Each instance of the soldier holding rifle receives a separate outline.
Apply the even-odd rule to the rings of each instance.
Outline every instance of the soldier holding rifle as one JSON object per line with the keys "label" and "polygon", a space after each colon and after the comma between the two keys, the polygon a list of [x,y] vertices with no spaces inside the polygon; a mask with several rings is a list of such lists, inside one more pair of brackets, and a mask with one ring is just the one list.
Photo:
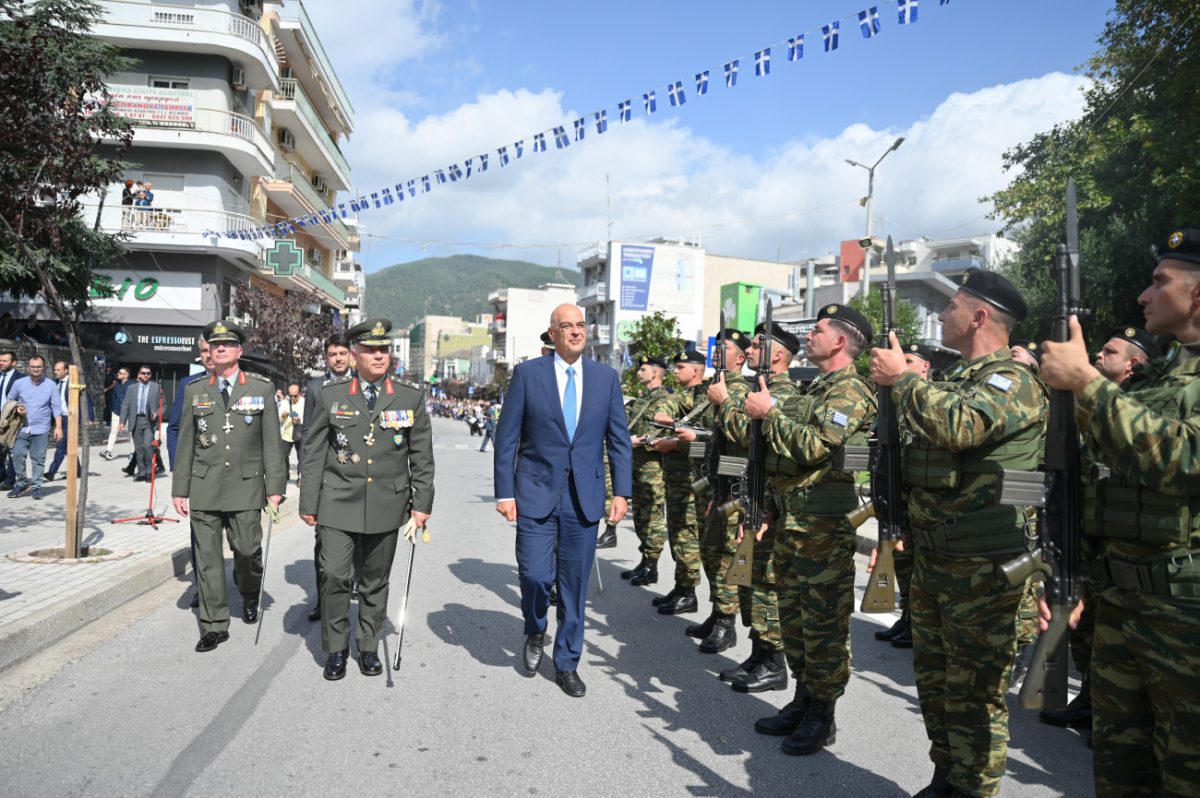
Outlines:
{"label": "soldier holding rifle", "polygon": [[1077,401],[1076,416],[1086,449],[1112,473],[1098,491],[1094,513],[1103,554],[1091,574],[1099,598],[1091,668],[1095,787],[1098,796],[1191,796],[1200,782],[1200,571],[1200,339],[1200,228],[1182,228],[1171,232],[1157,248],[1152,283],[1139,297],[1149,333],[1176,338],[1164,358],[1133,374],[1121,389],[1090,364],[1078,320],[1071,317],[1069,341],[1043,344],[1043,376],[1051,387],[1072,392]]}
{"label": "soldier holding rifle", "polygon": [[659,358],[643,354],[638,360],[637,378],[646,390],[646,394],[630,403],[626,408],[633,451],[633,512],[635,531],[640,541],[641,560],[634,568],[622,572],[619,576],[637,587],[656,583],[658,579],[657,563],[663,548],[666,529],[664,517],[665,491],[662,453],[646,444],[658,433],[650,423],[657,411],[670,396],[663,385],[666,369],[665,363]]}
{"label": "soldier holding rifle", "polygon": [[879,385],[890,386],[900,419],[914,439],[905,449],[903,472],[912,536],[918,547],[909,601],[914,641],[914,671],[935,770],[931,783],[918,796],[996,795],[1006,767],[1008,728],[1005,697],[1015,652],[1015,620],[1023,589],[1000,585],[996,566],[1027,550],[1026,514],[1022,508],[996,505],[1001,469],[1036,470],[1043,446],[1047,400],[1044,387],[1029,368],[1013,361],[1008,350],[1011,327],[1027,315],[1027,304],[1008,280],[993,272],[969,269],[940,319],[945,346],[960,351],[963,359],[931,382],[908,370],[899,341],[871,351],[871,378]]}

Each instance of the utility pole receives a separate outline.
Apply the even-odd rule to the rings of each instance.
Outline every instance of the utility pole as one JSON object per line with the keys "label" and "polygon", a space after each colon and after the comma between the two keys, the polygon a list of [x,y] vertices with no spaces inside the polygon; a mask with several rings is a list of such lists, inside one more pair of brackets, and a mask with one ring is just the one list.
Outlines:
{"label": "utility pole", "polygon": [[869,295],[870,273],[872,252],[873,212],[873,190],[875,170],[888,155],[899,148],[906,139],[899,136],[892,145],[870,166],[858,162],[851,159],[845,159],[848,164],[863,168],[868,171],[868,195],[859,203],[865,205],[867,218],[865,238],[860,242],[864,250],[864,263],[862,279],[862,295],[865,302]]}

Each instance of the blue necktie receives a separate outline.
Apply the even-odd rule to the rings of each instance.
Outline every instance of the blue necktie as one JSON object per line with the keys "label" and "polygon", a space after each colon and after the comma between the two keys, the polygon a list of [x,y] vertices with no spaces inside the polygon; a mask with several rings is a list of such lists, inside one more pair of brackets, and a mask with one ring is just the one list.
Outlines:
{"label": "blue necktie", "polygon": [[577,410],[575,372],[573,366],[566,369],[567,380],[563,396],[563,416],[569,440],[573,440],[577,424]]}

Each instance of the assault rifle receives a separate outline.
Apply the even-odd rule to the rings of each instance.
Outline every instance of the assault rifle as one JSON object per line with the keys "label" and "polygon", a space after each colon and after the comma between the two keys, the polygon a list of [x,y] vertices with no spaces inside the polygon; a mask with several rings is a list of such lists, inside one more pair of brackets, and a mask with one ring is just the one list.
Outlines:
{"label": "assault rifle", "polygon": [[[890,386],[880,386],[877,392],[877,411],[875,435],[869,448],[868,469],[870,473],[870,503],[847,516],[851,523],[858,527],[872,514],[876,518],[878,529],[878,554],[859,609],[867,613],[893,612],[896,605],[896,586],[894,553],[901,536],[901,519],[904,511],[901,488],[901,443],[897,413]],[[894,295],[896,285],[895,258],[892,239],[888,236],[885,257],[887,280],[880,288],[882,303],[882,321],[878,346],[890,349],[890,334],[896,329]]]}
{"label": "assault rifle", "polygon": [[[1021,586],[1034,573],[1044,574],[1046,598],[1053,612],[1048,630],[1039,637],[1019,698],[1023,709],[1063,709],[1067,703],[1068,620],[1081,595],[1080,537],[1083,513],[1080,446],[1075,417],[1075,397],[1069,390],[1050,390],[1044,472],[1003,472],[1000,503],[1039,507],[1038,548],[1000,566],[1009,587]],[[1081,306],[1081,292],[1075,181],[1069,178],[1066,193],[1066,244],[1059,244],[1053,268],[1057,285],[1057,301],[1050,339],[1059,342],[1069,341],[1069,315],[1086,316]]]}
{"label": "assault rifle", "polygon": [[[736,494],[730,503],[736,502],[736,509],[741,509],[742,537],[726,575],[727,585],[750,586],[752,579],[752,568],[755,539],[767,516],[766,497],[767,474],[766,469],[767,447],[762,420],[750,420],[748,458],[723,457],[721,465],[726,473],[739,467],[741,472],[736,483]],[[768,299],[765,312],[765,328],[760,346],[751,391],[761,391],[760,378],[769,379],[772,347],[772,303]]]}

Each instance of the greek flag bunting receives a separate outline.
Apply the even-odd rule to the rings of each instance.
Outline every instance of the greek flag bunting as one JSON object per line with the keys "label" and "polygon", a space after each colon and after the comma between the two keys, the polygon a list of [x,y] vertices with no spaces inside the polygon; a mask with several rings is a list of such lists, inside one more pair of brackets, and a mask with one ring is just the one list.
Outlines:
{"label": "greek flag bunting", "polygon": [[788,39],[788,61],[797,61],[802,59],[803,55],[804,39],[804,35],[802,34]]}
{"label": "greek flag bunting", "polygon": [[901,25],[916,23],[918,20],[918,0],[897,0],[898,16],[898,20]]}
{"label": "greek flag bunting", "polygon": [[657,109],[655,93],[653,90],[643,94],[643,98],[646,114],[649,115],[655,113]]}
{"label": "greek flag bunting", "polygon": [[858,17],[863,38],[871,38],[880,32],[881,28],[879,18],[877,12],[877,7],[870,7],[868,10],[860,11]]}
{"label": "greek flag bunting", "polygon": [[729,88],[736,86],[739,60],[734,60],[724,65],[725,79],[726,87]]}
{"label": "greek flag bunting", "polygon": [[415,197],[417,193],[416,182],[416,178],[407,180],[407,189],[410,197]]}
{"label": "greek flag bunting", "polygon": [[446,175],[442,169],[437,169],[434,174],[438,184],[445,184],[447,181]]}
{"label": "greek flag bunting", "polygon": [[524,139],[514,142],[513,147],[515,152],[515,156],[518,160],[522,157],[524,148]]}
{"label": "greek flag bunting", "polygon": [[596,127],[598,135],[605,133],[607,129],[607,110],[602,110],[594,113]]}
{"label": "greek flag bunting", "polygon": [[828,25],[822,26],[822,31],[824,39],[824,49],[826,53],[837,49],[839,36],[840,22],[835,21]]}
{"label": "greek flag bunting", "polygon": [[631,100],[618,102],[618,117],[621,122],[629,122],[631,119]]}
{"label": "greek flag bunting", "polygon": [[458,164],[456,163],[450,165],[447,169],[451,182],[455,182],[462,177],[462,171]]}
{"label": "greek flag bunting", "polygon": [[948,5],[950,2],[950,0],[939,0],[939,5],[944,6],[944,5]]}
{"label": "greek flag bunting", "polygon": [[394,204],[393,197],[391,191],[388,187],[384,187],[381,192],[384,205],[390,205]]}
{"label": "greek flag bunting", "polygon": [[429,175],[425,175],[421,178],[423,190],[423,193],[429,193],[431,190],[431,185]]}
{"label": "greek flag bunting", "polygon": [[757,77],[765,76],[770,74],[770,47],[754,53],[755,63],[755,73]]}
{"label": "greek flag bunting", "polygon": [[509,162],[509,156],[507,152],[507,147],[501,146],[497,151],[501,166],[506,166]]}
{"label": "greek flag bunting", "polygon": [[575,140],[580,142],[584,139],[586,132],[586,121],[584,118],[580,118],[573,121],[574,128]]}
{"label": "greek flag bunting", "polygon": [[545,137],[544,133],[536,133],[533,138],[533,152],[544,152],[546,149]]}
{"label": "greek flag bunting", "polygon": [[464,160],[465,170],[465,177],[468,178],[472,175],[472,169],[474,158],[468,158]]}
{"label": "greek flag bunting", "polygon": [[677,81],[668,85],[670,106],[682,106],[686,101],[685,96],[681,81]]}
{"label": "greek flag bunting", "polygon": [[487,171],[488,165],[488,154],[484,153],[479,155],[480,165],[479,171],[482,173]]}
{"label": "greek flag bunting", "polygon": [[558,126],[553,129],[557,149],[562,149],[569,146],[570,141],[563,126]]}
{"label": "greek flag bunting", "polygon": [[695,75],[696,83],[696,95],[702,95],[707,94],[709,78],[709,71],[706,70]]}

